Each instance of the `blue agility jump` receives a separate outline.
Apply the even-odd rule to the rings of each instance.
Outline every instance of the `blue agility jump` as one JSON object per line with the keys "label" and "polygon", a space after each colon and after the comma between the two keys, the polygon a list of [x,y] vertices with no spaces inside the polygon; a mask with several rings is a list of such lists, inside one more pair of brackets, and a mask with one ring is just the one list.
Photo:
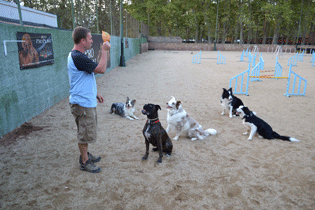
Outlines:
{"label": "blue agility jump", "polygon": [[292,65],[293,66],[297,66],[298,54],[297,52],[296,55],[288,59],[288,65],[287,63],[288,66]]}
{"label": "blue agility jump", "polygon": [[312,54],[312,59],[311,60],[312,66],[315,66],[315,51],[313,49]]}
{"label": "blue agility jump", "polygon": [[252,66],[253,68],[256,64],[256,51],[254,55],[252,58]]}
{"label": "blue agility jump", "polygon": [[304,55],[305,53],[305,49],[303,52],[298,55],[298,59],[299,61],[303,61]]}
{"label": "blue agility jump", "polygon": [[[235,85],[233,93],[236,94],[244,94],[248,96],[248,87],[249,83],[250,69],[250,62],[249,65],[248,70],[247,70],[242,73],[241,73],[230,79],[230,83],[229,85],[230,89],[232,87],[232,83],[236,84]],[[240,81],[240,88],[238,88],[238,85]],[[236,80],[235,81],[235,82],[232,81]]]}
{"label": "blue agility jump", "polygon": [[217,64],[226,64],[226,57],[219,53],[219,52],[218,50],[217,60]]}
{"label": "blue agility jump", "polygon": [[[284,95],[288,97],[290,97],[292,95],[298,95],[305,96],[306,88],[307,84],[307,80],[306,80],[294,72],[292,70],[292,65],[290,65],[288,80],[286,93]],[[303,93],[301,90],[301,85],[303,81],[304,83]],[[292,91],[289,92],[290,88],[291,80],[292,82]],[[296,87],[296,85],[297,85],[297,91],[295,91]],[[297,80],[298,78],[298,84],[297,84],[296,84]]]}
{"label": "blue agility jump", "polygon": [[201,62],[201,51],[200,49],[200,53],[197,54],[193,56],[192,61],[192,63],[196,63],[200,64]]}
{"label": "blue agility jump", "polygon": [[274,76],[277,77],[282,77],[282,67],[278,61],[278,57],[276,57],[275,72]]}
{"label": "blue agility jump", "polygon": [[240,61],[243,62],[244,62],[244,56],[245,52],[244,49],[241,55]]}
{"label": "blue agility jump", "polygon": [[259,63],[250,71],[251,73],[250,72],[251,80],[250,79],[251,83],[253,81],[262,81],[258,78],[260,78],[260,72],[264,70],[264,61],[262,57],[262,53],[259,60]]}

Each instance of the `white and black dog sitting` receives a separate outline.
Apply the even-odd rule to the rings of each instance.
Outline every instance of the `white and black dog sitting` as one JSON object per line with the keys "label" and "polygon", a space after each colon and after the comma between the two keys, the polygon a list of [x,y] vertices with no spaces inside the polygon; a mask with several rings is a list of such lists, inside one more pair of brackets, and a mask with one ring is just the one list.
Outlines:
{"label": "white and black dog sitting", "polygon": [[188,137],[193,141],[198,139],[201,140],[205,137],[210,135],[214,135],[218,132],[214,129],[210,128],[206,130],[203,130],[201,125],[194,119],[188,115],[186,111],[182,108],[181,103],[180,101],[176,101],[176,100],[172,95],[172,99],[168,102],[166,103],[166,107],[168,111],[167,118],[168,125],[166,131],[167,133],[172,130],[175,130],[176,136],[172,139],[174,140],[178,140],[179,136],[182,134]]}
{"label": "white and black dog sitting", "polygon": [[135,110],[135,105],[136,101],[135,99],[131,101],[130,100],[128,96],[126,102],[127,103],[113,103],[111,107],[110,112],[112,114],[117,114],[123,117],[127,118],[131,120],[138,119],[134,114]]}
{"label": "white and black dog sitting", "polygon": [[242,106],[240,106],[237,110],[237,111],[241,116],[243,119],[243,123],[246,128],[247,128],[247,132],[244,133],[244,135],[248,135],[249,133],[249,137],[248,140],[252,140],[253,136],[257,132],[259,137],[261,138],[270,139],[280,139],[286,141],[296,142],[300,140],[298,140],[294,138],[280,135],[274,131],[273,130],[270,125],[258,117],[257,117],[255,113],[249,110],[248,107]]}
{"label": "white and black dog sitting", "polygon": [[240,99],[233,95],[232,88],[229,88],[227,91],[224,87],[223,90],[223,92],[220,100],[221,104],[223,107],[223,112],[220,114],[223,115],[225,114],[225,109],[228,109],[229,111],[229,117],[232,118],[233,116],[237,116],[236,111],[236,110],[239,106],[244,105],[242,101]]}

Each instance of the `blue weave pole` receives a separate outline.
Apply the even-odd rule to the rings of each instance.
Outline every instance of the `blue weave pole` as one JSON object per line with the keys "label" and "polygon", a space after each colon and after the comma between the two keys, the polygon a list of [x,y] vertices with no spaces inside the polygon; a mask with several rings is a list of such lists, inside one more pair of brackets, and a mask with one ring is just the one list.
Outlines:
{"label": "blue weave pole", "polygon": [[287,63],[288,66],[292,65],[293,66],[297,66],[298,54],[297,52],[296,55],[288,59],[288,65]]}
{"label": "blue weave pole", "polygon": [[274,76],[275,77],[282,77],[282,69],[283,69],[279,62],[278,61],[278,57],[276,57],[275,71]]}
{"label": "blue weave pole", "polygon": [[192,61],[192,63],[196,63],[200,64],[201,62],[201,51],[200,49],[200,53],[197,54],[193,56]]}
{"label": "blue weave pole", "polygon": [[245,56],[248,56],[248,51],[249,53],[248,47],[247,50],[245,52]]}
{"label": "blue weave pole", "polygon": [[299,61],[303,61],[304,55],[305,53],[305,49],[303,52],[298,55],[298,59]]}
{"label": "blue weave pole", "polygon": [[[307,84],[307,80],[306,80],[294,72],[292,70],[292,63],[290,66],[288,80],[286,93],[284,95],[288,97],[290,97],[292,95],[298,95],[305,96],[306,88]],[[303,93],[301,90],[301,85],[303,81],[304,83]],[[290,85],[292,79],[292,91],[288,91],[290,90]],[[297,85],[297,91],[295,91],[296,87]],[[298,79],[298,84],[296,84],[297,82]]]}
{"label": "blue weave pole", "polygon": [[[232,86],[233,81],[235,80],[234,84],[235,84],[234,90],[233,93],[236,94],[244,94],[248,96],[248,90],[250,71],[250,64],[249,62],[249,66],[248,70],[244,71],[244,72],[239,74],[232,78],[230,80],[229,88],[233,87]],[[240,88],[238,88],[238,85],[240,79]],[[245,87],[243,86],[245,85]],[[245,81],[245,84],[244,83]]]}
{"label": "blue weave pole", "polygon": [[219,52],[218,50],[217,60],[217,64],[226,64],[226,57],[219,53]]}
{"label": "blue weave pole", "polygon": [[243,62],[244,62],[244,56],[245,52],[244,49],[241,55],[240,61]]}

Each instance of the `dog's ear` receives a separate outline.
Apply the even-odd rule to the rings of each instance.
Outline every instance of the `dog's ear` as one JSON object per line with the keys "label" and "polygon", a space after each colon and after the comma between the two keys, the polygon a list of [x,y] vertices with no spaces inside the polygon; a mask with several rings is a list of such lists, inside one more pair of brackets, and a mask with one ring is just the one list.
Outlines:
{"label": "dog's ear", "polygon": [[155,105],[157,109],[161,110],[161,107],[159,105]]}
{"label": "dog's ear", "polygon": [[224,87],[223,89],[222,87],[223,91],[227,91]]}
{"label": "dog's ear", "polygon": [[129,100],[129,97],[127,96],[126,102],[130,101]]}
{"label": "dog's ear", "polygon": [[227,90],[230,91],[231,91],[232,93],[232,87]]}
{"label": "dog's ear", "polygon": [[176,108],[178,109],[181,103],[181,101],[177,101],[176,104]]}
{"label": "dog's ear", "polygon": [[136,102],[135,98],[134,100],[133,98],[132,103],[135,104]]}

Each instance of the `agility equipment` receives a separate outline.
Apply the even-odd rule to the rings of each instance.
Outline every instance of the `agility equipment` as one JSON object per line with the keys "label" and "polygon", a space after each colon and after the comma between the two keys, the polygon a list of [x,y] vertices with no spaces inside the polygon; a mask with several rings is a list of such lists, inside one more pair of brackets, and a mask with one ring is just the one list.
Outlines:
{"label": "agility equipment", "polygon": [[[284,95],[288,97],[290,97],[292,95],[298,95],[305,96],[306,88],[307,84],[307,80],[306,80],[294,72],[292,70],[292,65],[290,65],[288,80],[286,93]],[[303,93],[302,91],[301,93],[301,85],[303,81],[304,83]],[[298,78],[297,92],[296,90],[295,92],[296,87],[296,83]],[[292,87],[292,91],[289,92],[290,88],[290,86]],[[292,81],[292,85],[291,83]]]}
{"label": "agility equipment", "polygon": [[295,53],[297,54],[288,59],[288,65],[287,63],[288,66],[292,65],[293,66],[297,66],[298,54],[299,53]]}
{"label": "agility equipment", "polygon": [[226,57],[219,53],[219,52],[218,50],[217,60],[217,64],[226,64]]}
{"label": "agility equipment", "polygon": [[249,51],[247,46],[247,50],[245,52],[245,56],[248,56]]}
{"label": "agility equipment", "polygon": [[274,76],[277,77],[282,77],[282,67],[278,61],[278,57],[276,58],[275,71]]}
{"label": "agility equipment", "polygon": [[232,87],[232,84],[234,84],[234,89],[233,93],[236,94],[244,94],[248,96],[248,89],[249,81],[250,71],[250,67],[251,63],[249,63],[249,65],[248,70],[245,71],[241,73],[230,79],[229,89],[230,88]]}
{"label": "agility equipment", "polygon": [[252,56],[250,52],[247,54],[248,59],[248,63],[251,63],[252,61]]}
{"label": "agility equipment", "polygon": [[273,58],[274,56],[278,57],[282,56],[283,58],[283,53],[282,46],[277,46],[277,47],[274,53],[273,54]]}
{"label": "agility equipment", "polygon": [[305,52],[305,51],[305,50],[301,52],[303,53],[298,54],[298,60],[301,61],[305,61],[303,60]]}
{"label": "agility equipment", "polygon": [[244,56],[245,52],[244,49],[241,55],[240,61],[243,62],[244,62]]}
{"label": "agility equipment", "polygon": [[[258,79],[260,78],[260,72],[267,72],[262,70],[264,70],[264,61],[262,57],[262,53],[259,60],[259,62],[250,72],[251,82],[254,81],[262,81]],[[256,59],[253,59],[253,63],[254,61]],[[269,74],[268,76],[270,76]]]}
{"label": "agility equipment", "polygon": [[194,55],[192,59],[192,63],[196,63],[200,64],[201,62],[201,49],[200,52],[198,54]]}
{"label": "agility equipment", "polygon": [[312,66],[315,66],[315,51],[313,49],[312,54],[312,59],[311,60]]}
{"label": "agility equipment", "polygon": [[256,64],[256,52],[252,58],[252,66],[253,68]]}
{"label": "agility equipment", "polygon": [[255,45],[252,51],[253,53],[256,52],[254,53],[259,52],[259,50],[257,46]]}

